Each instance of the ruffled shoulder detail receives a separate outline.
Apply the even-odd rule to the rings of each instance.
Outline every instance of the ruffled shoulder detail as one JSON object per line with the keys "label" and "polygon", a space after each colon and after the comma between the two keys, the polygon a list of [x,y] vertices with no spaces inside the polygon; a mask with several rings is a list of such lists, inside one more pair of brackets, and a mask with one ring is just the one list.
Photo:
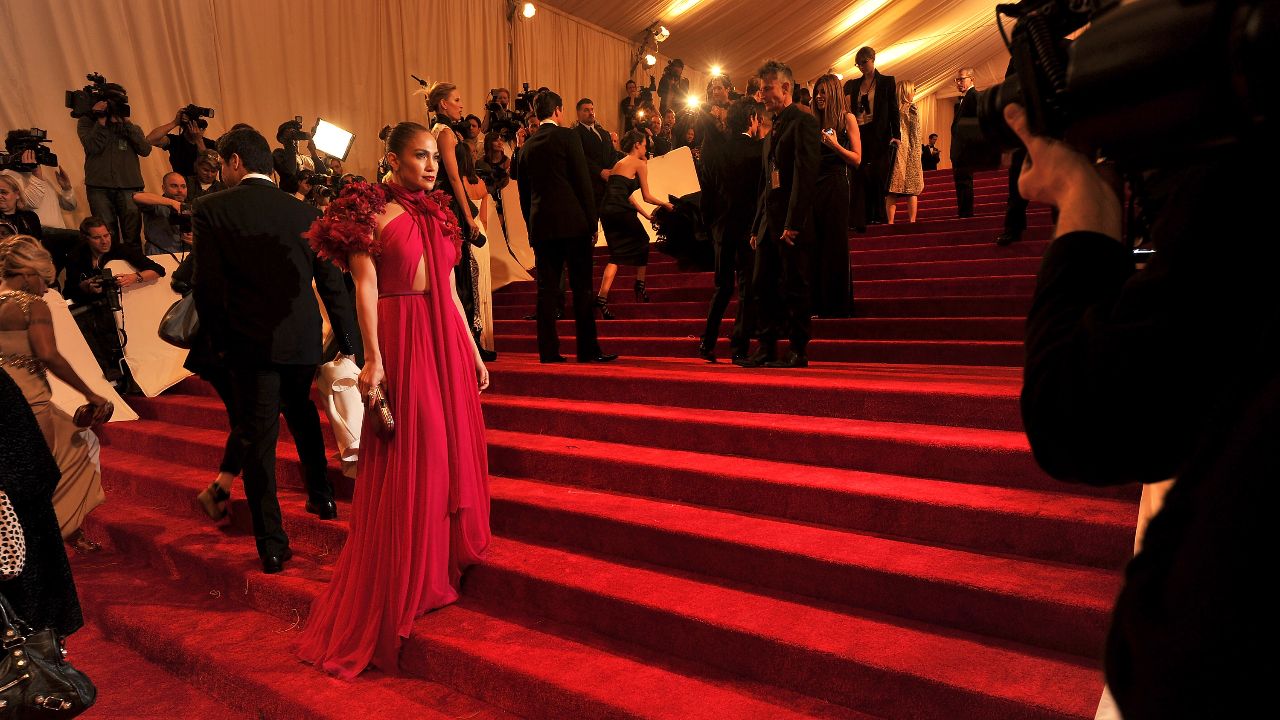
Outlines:
{"label": "ruffled shoulder detail", "polygon": [[343,271],[349,271],[348,258],[350,254],[360,252],[377,255],[383,250],[376,233],[376,217],[386,209],[387,197],[380,185],[374,185],[367,182],[349,183],[326,208],[323,215],[315,221],[304,235],[317,255],[332,262]]}

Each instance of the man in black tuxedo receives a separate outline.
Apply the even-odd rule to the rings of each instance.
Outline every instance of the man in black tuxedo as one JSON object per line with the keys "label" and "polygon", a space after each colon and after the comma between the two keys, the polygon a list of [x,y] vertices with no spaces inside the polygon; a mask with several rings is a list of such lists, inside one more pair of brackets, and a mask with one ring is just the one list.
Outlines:
{"label": "man in black tuxedo", "polygon": [[[819,123],[813,114],[792,101],[793,75],[787,64],[771,60],[760,69],[765,106],[774,116],[763,156],[763,188],[750,241],[756,252],[754,293],[758,301],[760,347],[756,353],[739,364],[745,367],[807,367],[806,349],[810,336],[811,289],[807,281],[813,242],[812,213],[820,156]],[[784,332],[790,336],[790,351],[786,358],[776,359],[776,342]]]}
{"label": "man in black tuxedo", "polygon": [[566,266],[574,304],[577,356],[578,362],[609,362],[618,356],[604,354],[598,345],[594,314],[594,294],[592,286],[592,246],[598,223],[598,214],[588,166],[579,132],[561,126],[563,114],[562,101],[558,94],[548,91],[539,94],[534,100],[534,112],[540,123],[536,132],[525,141],[520,151],[519,195],[531,245],[535,254],[537,293],[536,317],[539,357],[543,363],[565,362],[565,358],[559,354],[559,341],[556,329],[556,311],[559,279]]}
{"label": "man in black tuxedo", "polygon": [[726,120],[728,135],[725,141],[704,157],[704,168],[711,182],[705,192],[714,187],[718,197],[714,205],[714,214],[708,217],[716,252],[715,289],[703,337],[698,349],[699,356],[710,362],[716,362],[714,350],[719,334],[721,319],[737,284],[739,301],[730,343],[732,358],[738,363],[746,358],[754,323],[751,281],[755,255],[750,244],[751,228],[760,196],[760,172],[764,142],[757,137],[762,107],[751,98],[741,98],[730,106]]}
{"label": "man in black tuxedo", "polygon": [[591,175],[591,183],[597,210],[603,202],[607,187],[608,176],[616,160],[617,152],[614,147],[609,132],[597,123],[592,99],[582,98],[576,104],[577,122],[574,128],[580,138],[587,165]]}
{"label": "man in black tuxedo", "polygon": [[926,171],[937,170],[940,162],[940,150],[936,145],[938,137],[937,133],[931,133],[928,138],[929,143],[922,147],[922,169]]}
{"label": "man in black tuxedo", "polygon": [[288,406],[308,494],[306,509],[324,519],[336,518],[333,487],[327,477],[325,452],[318,415],[309,394],[321,354],[321,318],[312,288],[313,279],[323,301],[341,353],[355,354],[350,331],[355,325],[351,299],[336,266],[317,257],[302,235],[321,213],[278,188],[268,177],[272,169],[271,151],[264,136],[249,127],[232,131],[218,141],[223,178],[232,188],[200,197],[192,208],[196,266],[195,300],[202,324],[207,327],[214,349],[226,361],[237,406],[235,424],[244,456],[243,480],[264,573],[279,572],[292,554],[281,524],[281,513],[276,494],[275,455],[282,406]]}
{"label": "man in black tuxedo", "polygon": [[974,69],[965,67],[959,70],[954,81],[961,97],[957,103],[952,125],[952,137],[950,157],[952,163],[959,217],[964,218],[972,217],[974,212],[973,174],[976,163],[975,155],[978,150],[973,133],[976,128],[978,109],[978,93],[974,84]]}

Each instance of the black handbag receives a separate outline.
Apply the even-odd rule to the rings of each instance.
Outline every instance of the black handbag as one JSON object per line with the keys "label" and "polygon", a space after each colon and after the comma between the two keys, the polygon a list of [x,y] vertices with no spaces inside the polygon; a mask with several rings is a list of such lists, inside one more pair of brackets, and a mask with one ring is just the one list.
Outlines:
{"label": "black handbag", "polygon": [[65,660],[62,648],[51,627],[34,633],[16,614],[6,598],[0,594],[0,646],[3,650],[0,660],[0,717],[22,720],[34,719],[63,720],[78,716],[94,704],[97,693],[96,687],[86,676]]}
{"label": "black handbag", "polygon": [[193,292],[189,292],[172,304],[166,312],[161,321],[158,328],[158,336],[167,343],[183,349],[190,349],[193,345],[199,329],[199,322]]}

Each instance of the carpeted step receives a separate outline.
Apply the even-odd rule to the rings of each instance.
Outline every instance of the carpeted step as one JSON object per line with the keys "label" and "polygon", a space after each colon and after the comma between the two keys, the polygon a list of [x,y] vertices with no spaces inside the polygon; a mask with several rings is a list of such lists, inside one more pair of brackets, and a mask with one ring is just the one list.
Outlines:
{"label": "carpeted step", "polygon": [[[1028,294],[1002,294],[983,296],[939,296],[933,297],[855,298],[854,313],[856,317],[881,317],[885,318],[926,317],[1013,317],[1025,320],[1032,296]],[[635,316],[647,318],[704,319],[709,309],[710,293],[704,300],[680,302],[655,302],[639,304],[615,301],[610,304],[614,308],[624,305],[634,305]],[[532,307],[494,305],[493,311],[496,320],[520,320],[532,313]],[[726,310],[726,317],[731,321],[736,311],[736,300],[732,300]]]}
{"label": "carpeted step", "polygon": [[1034,462],[1025,434],[1018,432],[767,413],[704,409],[694,413],[684,408],[486,394],[482,399],[488,428],[647,446],[656,448],[741,456],[784,462],[1033,490],[1073,491],[1100,496],[1129,496],[1129,490],[1068,486],[1047,476]]}
{"label": "carpeted step", "polygon": [[[869,318],[813,319],[813,336],[821,338],[856,338],[862,340],[961,340],[1022,342],[1025,330],[1025,320],[1013,317],[969,318]],[[597,320],[597,331],[603,336],[636,337],[700,337],[705,329],[705,318],[675,319],[629,319],[620,314],[613,320]],[[521,320],[494,320],[494,337],[501,338],[529,333],[531,321]],[[574,320],[562,319],[557,324],[557,330],[563,336],[571,335],[574,329]],[[722,338],[727,338],[732,329],[732,315],[727,322],[721,325]],[[627,310],[634,312],[640,309],[631,305]]]}
{"label": "carpeted step", "polygon": [[[459,605],[440,609],[420,619],[403,647],[400,670],[410,678],[397,678],[410,702],[438,681],[491,705],[445,690],[453,717],[503,717],[497,706],[528,718],[671,718],[750,718],[876,720],[870,716],[780,688],[729,675],[721,670],[668,657],[600,635],[533,617],[522,620],[500,615],[465,598]],[[349,718],[351,689],[373,683],[372,701],[378,701],[377,688],[388,676],[371,670],[353,684],[329,679],[293,659],[287,646],[329,574],[314,556],[298,553],[283,574],[268,577],[251,569],[256,563],[250,538],[233,537],[135,505],[115,508],[93,522],[116,547],[213,598],[234,598],[280,619],[269,621],[283,648],[270,643],[263,654],[291,668],[292,676],[269,679],[281,685],[298,685],[297,675],[311,673],[322,684],[316,694],[326,702],[335,691],[344,694],[346,702],[329,702]],[[392,699],[378,717],[434,717],[438,715],[404,710],[406,702]],[[262,653],[262,644],[236,635],[237,644]],[[204,627],[217,628],[218,618],[206,616]],[[146,580],[155,572],[145,569],[136,573]],[[326,713],[289,717],[334,717]]]}
{"label": "carpeted step", "polygon": [[[461,717],[506,720],[514,716],[435,683],[370,672],[360,678],[358,686],[338,681],[300,663],[289,650],[297,636],[298,616],[291,622],[253,611],[236,600],[230,589],[197,580],[176,566],[165,573],[121,553],[105,552],[97,560],[76,562],[76,580],[86,609],[95,624],[118,643],[194,685],[170,695],[163,686],[147,683],[149,663],[128,666],[129,681],[100,687],[106,699],[136,687],[137,694],[131,699],[136,712],[114,716],[138,720],[146,718],[213,718],[236,717],[281,720],[343,719],[352,717],[354,705],[377,709],[376,716],[449,720]],[[142,515],[133,519],[119,518],[116,522],[132,524],[131,533],[147,532],[168,519]],[[119,667],[128,655],[113,657],[112,664]],[[113,717],[93,711],[82,718]],[[109,531],[106,536],[116,539],[122,535]]]}
{"label": "carpeted step", "polygon": [[[85,720],[169,720],[173,718],[190,717],[244,720],[256,720],[257,715],[239,711],[210,697],[201,689],[170,673],[168,667],[153,663],[125,645],[115,642],[95,625],[89,622],[66,640],[67,658],[75,667],[87,675],[99,690],[94,706],[79,716]],[[82,603],[92,612],[95,599],[85,593],[92,579],[86,578],[86,571],[78,561],[75,565],[77,587]]]}
{"label": "carpeted step", "polygon": [[885,250],[855,249],[851,251],[851,265],[856,269],[869,264],[951,261],[1022,257],[1042,258],[1049,246],[1048,233],[1037,232],[1033,235],[1046,235],[1046,239],[1033,239],[1030,231],[1022,241],[1003,247],[988,242],[966,245],[960,245],[889,249]]}
{"label": "carpeted step", "polygon": [[[789,522],[646,499],[503,478],[492,479],[494,530],[500,535],[565,546],[580,551],[689,571],[711,578],[737,581],[946,626],[964,627],[980,633],[1078,654],[1090,654],[1101,644],[1107,616],[1119,577],[1115,571],[1002,557]],[[111,467],[112,473],[127,476],[132,496],[162,510],[190,514],[191,479]],[[334,557],[346,540],[346,523],[323,523],[298,511],[304,496],[290,490],[294,508],[285,512],[295,549],[306,547],[322,550],[323,557]],[[251,533],[246,517],[238,517],[231,532]],[[108,481],[114,487],[121,488],[120,480]]]}
{"label": "carpeted step", "polygon": [[[977,636],[860,613],[783,594],[766,595],[636,563],[623,566],[605,559],[504,539],[495,539],[485,563],[472,569],[467,576],[464,607],[535,614],[635,644],[878,714],[894,708],[903,717],[901,697],[912,697],[912,713],[920,716],[1029,718],[1089,716],[1101,687],[1100,671],[1083,659]],[[221,590],[291,622],[302,615],[328,574],[310,554],[299,553],[282,575],[264,576],[252,571],[254,556],[248,537],[229,541],[199,525],[124,502],[90,516],[115,546],[178,574],[191,573],[191,582]],[[450,687],[481,670],[473,663],[477,633],[453,620],[450,607],[420,619],[402,654],[402,670],[435,681],[444,667]],[[483,700],[508,708],[487,693],[465,690]],[[453,637],[452,656],[436,638]],[[508,649],[499,664],[520,663]],[[621,677],[609,692],[627,694]],[[297,501],[284,503],[287,513],[294,512]]]}
{"label": "carpeted step", "polygon": [[[854,234],[854,238],[881,238],[893,236],[942,233],[943,232],[962,232],[985,231],[985,237],[993,241],[1003,228],[1004,218],[1002,213],[971,218],[952,218],[921,220],[915,223],[897,222],[891,225],[886,224],[870,225],[864,234]],[[1027,212],[1028,227],[1053,227],[1052,213],[1045,208]]]}
{"label": "carpeted step", "polygon": [[964,277],[1034,275],[1038,272],[1041,261],[1039,257],[1011,257],[1006,258],[875,263],[861,263],[856,266],[854,286],[856,294],[861,283],[865,281],[903,279],[950,278]]}
{"label": "carpeted step", "polygon": [[982,550],[1108,568],[1124,563],[1131,551],[1135,501],[975,485],[699,453],[505,431],[489,431],[491,471],[511,476],[555,478],[559,483],[903,537]]}
{"label": "carpeted step", "polygon": [[[1035,274],[1017,275],[884,280],[854,280],[854,300],[862,298],[995,295],[1024,294],[1031,295],[1035,286]],[[650,287],[648,293],[652,302],[709,302],[710,290],[709,286],[672,288]],[[514,288],[510,291],[493,295],[494,306],[515,306],[532,309],[536,299],[536,292],[531,289]],[[624,296],[622,302],[635,302],[631,298]]]}
{"label": "carpeted step", "polygon": [[[872,340],[831,340],[819,338],[809,343],[807,352],[811,362],[922,364],[942,364],[1015,367],[1022,364],[1024,354],[1022,341]],[[618,354],[624,358],[647,357],[675,357],[692,354],[698,337],[630,337],[611,334],[607,322],[597,322],[600,343],[605,351]],[[536,334],[515,335],[500,335],[494,340],[498,352],[535,353],[538,349]],[[574,335],[560,334],[561,353],[569,357],[575,354]],[[759,368],[759,372],[770,372],[769,368]],[[529,328],[526,332],[535,333],[537,329]]]}

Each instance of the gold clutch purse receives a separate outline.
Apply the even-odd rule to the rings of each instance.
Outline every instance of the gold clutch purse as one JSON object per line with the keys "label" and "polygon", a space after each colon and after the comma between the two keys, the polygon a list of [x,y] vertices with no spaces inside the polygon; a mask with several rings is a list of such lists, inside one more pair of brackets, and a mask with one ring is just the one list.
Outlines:
{"label": "gold clutch purse", "polygon": [[371,418],[375,424],[375,430],[380,437],[389,438],[394,434],[395,422],[391,412],[383,384],[380,384],[368,392],[369,408],[375,417]]}

